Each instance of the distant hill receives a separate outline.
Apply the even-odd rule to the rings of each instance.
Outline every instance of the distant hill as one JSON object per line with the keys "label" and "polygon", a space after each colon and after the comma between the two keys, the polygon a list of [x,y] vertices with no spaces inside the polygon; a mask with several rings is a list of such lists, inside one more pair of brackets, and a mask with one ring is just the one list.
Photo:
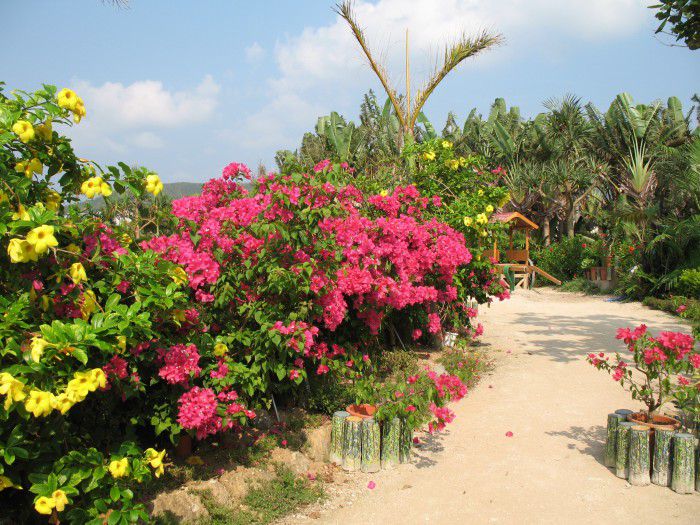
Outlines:
{"label": "distant hill", "polygon": [[175,182],[173,183],[164,183],[163,194],[164,194],[174,199],[186,196],[197,195],[201,193],[203,185],[203,183],[183,182]]}

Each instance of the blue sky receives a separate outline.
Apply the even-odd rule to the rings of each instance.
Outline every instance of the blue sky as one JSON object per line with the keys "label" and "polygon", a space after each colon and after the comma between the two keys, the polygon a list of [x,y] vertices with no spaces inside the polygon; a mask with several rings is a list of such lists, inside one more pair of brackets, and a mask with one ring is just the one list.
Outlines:
{"label": "blue sky", "polygon": [[[333,110],[355,119],[363,94],[372,87],[379,94],[382,90],[361,58],[345,26],[332,11],[333,1],[233,1],[131,0],[129,9],[117,9],[98,0],[4,0],[0,6],[0,18],[14,23],[4,24],[5,44],[0,66],[7,88],[34,89],[43,82],[72,87],[84,98],[88,113],[84,122],[70,131],[79,154],[107,164],[121,160],[155,169],[165,181],[202,181],[217,176],[228,161],[244,161],[254,168],[261,160],[271,169],[276,149],[297,147],[304,131],[312,129],[318,117]],[[438,88],[424,111],[439,130],[451,109],[462,120],[473,106],[485,114],[494,98],[503,96],[509,105],[518,105],[527,117],[540,112],[545,99],[572,93],[605,109],[616,94],[625,90],[641,103],[677,95],[689,110],[691,96],[700,90],[700,52],[664,45],[654,36],[655,20],[646,7],[653,0],[357,0],[356,9],[372,48],[383,56],[395,81],[403,86],[403,41],[405,28],[410,30],[413,84],[419,86],[444,42],[461,33],[485,28],[503,33],[507,44],[463,64]]]}

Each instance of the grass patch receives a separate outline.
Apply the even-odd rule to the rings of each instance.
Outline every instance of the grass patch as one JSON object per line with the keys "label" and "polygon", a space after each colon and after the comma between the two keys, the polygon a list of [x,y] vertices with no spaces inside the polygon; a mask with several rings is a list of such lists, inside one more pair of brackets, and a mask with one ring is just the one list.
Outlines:
{"label": "grass patch", "polygon": [[570,280],[563,282],[559,290],[567,292],[580,292],[591,295],[600,295],[606,293],[602,291],[590,281],[583,277],[577,277]]}
{"label": "grass patch", "polygon": [[[203,491],[198,493],[202,502],[209,514],[209,518],[198,521],[196,525],[266,525],[279,519],[323,498],[324,494],[320,485],[298,477],[290,470],[283,466],[277,468],[277,477],[250,491],[238,508],[231,508],[220,505],[213,497],[210,491]],[[168,521],[162,521],[160,525],[169,525]]]}
{"label": "grass patch", "polygon": [[445,350],[437,360],[445,369],[448,373],[458,376],[469,388],[477,383],[483,373],[491,368],[492,364],[484,355],[483,353],[473,349],[458,346],[454,348]]}

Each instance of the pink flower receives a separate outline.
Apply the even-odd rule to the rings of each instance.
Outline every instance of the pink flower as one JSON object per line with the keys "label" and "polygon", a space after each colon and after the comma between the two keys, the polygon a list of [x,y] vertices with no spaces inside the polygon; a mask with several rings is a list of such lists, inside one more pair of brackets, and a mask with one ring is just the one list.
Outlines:
{"label": "pink flower", "polygon": [[288,443],[286,439],[283,439],[281,442],[281,446],[284,447],[286,447]]}
{"label": "pink flower", "polygon": [[679,375],[677,378],[680,385],[685,386],[689,385],[690,383],[690,381],[686,378],[683,376]]}
{"label": "pink flower", "polygon": [[506,437],[513,437],[513,435],[514,435],[512,431],[507,431],[505,434]]}
{"label": "pink flower", "polygon": [[296,380],[300,375],[300,373],[298,369],[292,369],[291,371],[290,369],[289,376],[290,380]]}
{"label": "pink flower", "polygon": [[418,444],[420,444],[420,439],[418,437],[414,437],[413,439],[413,443],[417,445]]}
{"label": "pink flower", "polygon": [[677,313],[680,314],[681,314],[687,310],[687,305],[680,305],[676,310]]}
{"label": "pink flower", "polygon": [[324,364],[320,364],[317,369],[316,372],[317,375],[323,375],[329,372],[329,370],[330,370],[328,366]]}
{"label": "pink flower", "polygon": [[409,412],[414,412],[416,411],[416,407],[413,405],[409,405],[406,407],[406,411]]}
{"label": "pink flower", "polygon": [[158,350],[159,358],[164,362],[164,366],[159,370],[158,375],[170,384],[186,384],[191,375],[198,376],[201,369],[198,365],[200,357],[195,344],[185,345],[173,345],[169,350],[161,349]]}
{"label": "pink flower", "polygon": [[368,489],[372,490],[376,487],[376,483],[373,481],[369,481],[367,487]]}
{"label": "pink flower", "polygon": [[367,362],[371,359],[370,358],[368,354],[363,354],[362,358],[363,360],[363,362]]}
{"label": "pink flower", "polygon": [[422,331],[419,329],[414,329],[412,333],[412,339],[415,341],[419,339],[422,335]]}
{"label": "pink flower", "polygon": [[116,286],[116,290],[123,294],[127,292],[128,291],[130,286],[130,282],[125,280],[121,280]]}

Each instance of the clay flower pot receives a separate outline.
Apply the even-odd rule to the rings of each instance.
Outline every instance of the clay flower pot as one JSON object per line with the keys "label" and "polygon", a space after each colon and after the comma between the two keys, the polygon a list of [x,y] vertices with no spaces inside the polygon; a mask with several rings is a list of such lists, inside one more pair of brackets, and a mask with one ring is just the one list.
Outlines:
{"label": "clay flower pot", "polygon": [[376,406],[369,404],[355,404],[347,406],[346,411],[352,416],[361,417],[359,418],[368,419],[373,417],[377,410]]}
{"label": "clay flower pot", "polygon": [[650,428],[652,432],[656,429],[667,430],[678,430],[681,425],[680,421],[670,417],[661,415],[650,415],[645,412],[638,412],[627,415],[628,421]]}

